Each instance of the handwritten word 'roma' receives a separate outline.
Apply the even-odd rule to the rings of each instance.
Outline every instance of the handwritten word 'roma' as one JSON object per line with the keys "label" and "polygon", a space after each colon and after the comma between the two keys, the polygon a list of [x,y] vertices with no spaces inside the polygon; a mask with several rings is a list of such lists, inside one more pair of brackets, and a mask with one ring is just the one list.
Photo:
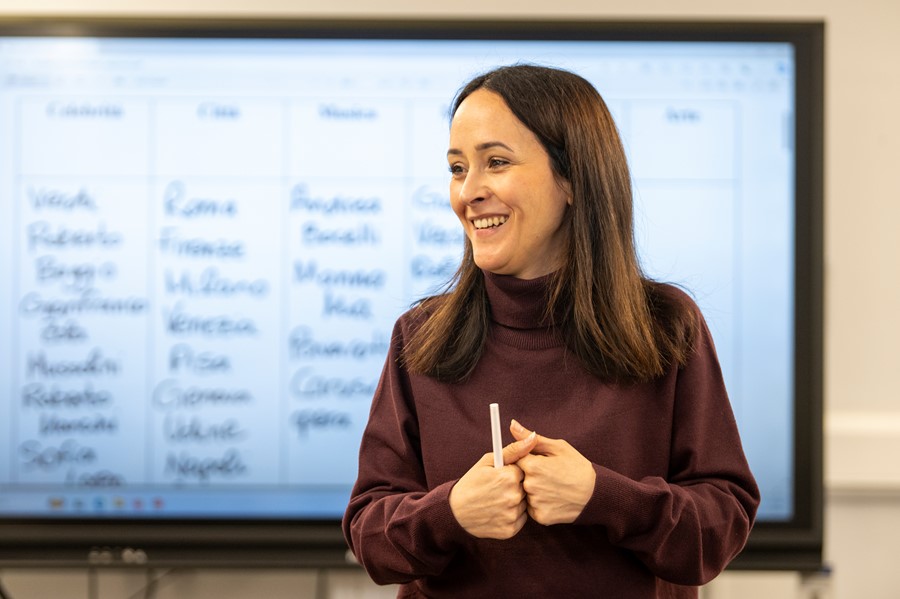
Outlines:
{"label": "handwritten word 'roma'", "polygon": [[206,198],[190,196],[186,191],[185,184],[181,181],[171,181],[164,190],[164,199],[165,215],[173,217],[178,217],[191,219],[205,217],[219,217],[232,218],[238,215],[238,203],[233,199]]}

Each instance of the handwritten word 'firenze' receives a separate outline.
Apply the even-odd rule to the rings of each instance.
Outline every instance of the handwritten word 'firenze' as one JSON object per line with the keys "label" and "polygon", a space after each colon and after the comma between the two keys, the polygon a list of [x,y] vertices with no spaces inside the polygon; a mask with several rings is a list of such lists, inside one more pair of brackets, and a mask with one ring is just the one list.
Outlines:
{"label": "handwritten word 'firenze'", "polygon": [[240,240],[228,240],[224,239],[210,240],[198,238],[183,238],[176,227],[163,227],[160,234],[159,245],[161,253],[190,258],[219,258],[230,259],[243,258],[245,254],[244,242]]}

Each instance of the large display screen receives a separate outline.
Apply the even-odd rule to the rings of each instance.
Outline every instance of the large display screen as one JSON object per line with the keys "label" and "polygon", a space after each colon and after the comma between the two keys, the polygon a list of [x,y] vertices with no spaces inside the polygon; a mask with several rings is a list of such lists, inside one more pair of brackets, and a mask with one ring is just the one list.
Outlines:
{"label": "large display screen", "polygon": [[458,266],[464,235],[449,205],[446,157],[450,99],[469,78],[494,66],[524,62],[564,67],[590,79],[609,105],[627,148],[635,191],[636,236],[647,275],[684,286],[696,298],[711,328],[748,458],[762,490],[760,522],[791,522],[795,517],[796,322],[797,58],[794,45],[784,41],[294,38],[174,36],[19,35],[0,37],[0,511],[2,522],[44,520],[335,520],[343,513],[355,477],[358,447],[395,319],[415,301],[440,289]]}

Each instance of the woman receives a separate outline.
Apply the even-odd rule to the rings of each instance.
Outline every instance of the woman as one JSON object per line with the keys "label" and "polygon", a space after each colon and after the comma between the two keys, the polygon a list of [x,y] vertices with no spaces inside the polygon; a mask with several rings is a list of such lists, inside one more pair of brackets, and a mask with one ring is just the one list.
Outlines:
{"label": "woman", "polygon": [[[451,204],[467,235],[463,261],[448,293],[423,301],[399,319],[360,449],[359,475],[344,520],[345,536],[358,559],[377,583],[401,583],[400,597],[697,597],[696,587],[715,577],[745,545],[759,503],[758,490],[744,456],[710,335],[697,306],[682,292],[642,276],[634,249],[630,179],[621,142],[604,102],[589,82],[569,72],[521,64],[491,71],[465,85],[453,104],[449,152]],[[494,402],[511,418],[511,442],[503,448],[504,468],[494,468],[489,448],[488,404]]]}

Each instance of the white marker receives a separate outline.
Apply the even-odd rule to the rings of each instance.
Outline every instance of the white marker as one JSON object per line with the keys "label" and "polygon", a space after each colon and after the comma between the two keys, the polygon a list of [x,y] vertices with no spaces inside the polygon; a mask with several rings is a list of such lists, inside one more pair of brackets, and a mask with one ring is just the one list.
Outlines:
{"label": "white marker", "polygon": [[490,403],[490,413],[493,451],[494,457],[494,464],[495,468],[502,468],[504,464],[503,462],[501,430],[500,425],[499,407],[497,403]]}

